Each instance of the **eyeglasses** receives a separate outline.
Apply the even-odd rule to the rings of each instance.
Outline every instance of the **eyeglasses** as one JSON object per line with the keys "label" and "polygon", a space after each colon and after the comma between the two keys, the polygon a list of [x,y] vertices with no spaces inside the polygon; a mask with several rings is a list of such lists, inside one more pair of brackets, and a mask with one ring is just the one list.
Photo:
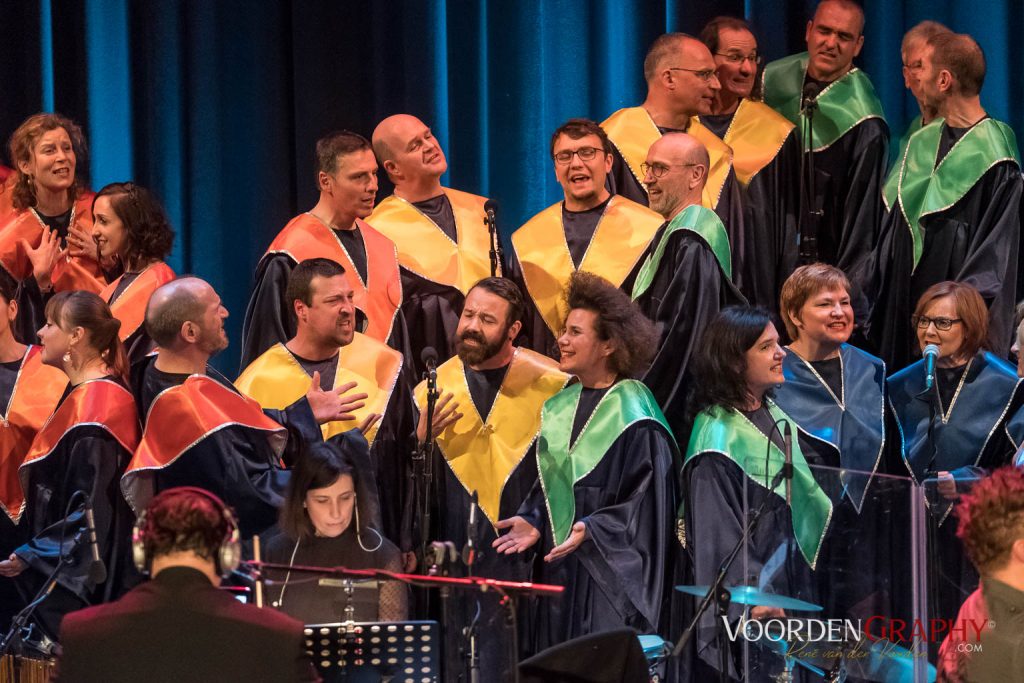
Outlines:
{"label": "eyeglasses", "polygon": [[708,83],[715,74],[715,69],[707,69],[699,70],[680,67],[669,67],[668,70],[679,70],[693,73],[701,80]]}
{"label": "eyeglasses", "polygon": [[962,319],[953,319],[944,317],[930,318],[926,316],[911,316],[912,325],[920,329],[927,329],[930,324],[934,324],[937,330],[942,331],[946,331],[950,330],[953,324],[962,322]]}
{"label": "eyeglasses", "polygon": [[755,52],[747,55],[734,52],[728,53],[715,53],[715,55],[724,57],[726,62],[733,64],[739,64],[745,61],[749,61],[756,66],[761,64],[763,57]]}
{"label": "eyeglasses", "polygon": [[651,164],[644,162],[640,164],[641,173],[645,177],[649,174],[653,176],[656,179],[663,177],[670,169],[672,167],[680,167],[680,168],[697,166],[700,164],[692,164],[694,163],[673,165],[657,163]]}
{"label": "eyeglasses", "polygon": [[594,159],[599,151],[603,151],[598,148],[586,146],[575,150],[564,150],[556,153],[552,156],[556,162],[561,165],[566,165],[570,163],[574,155],[578,155],[581,161],[590,161]]}

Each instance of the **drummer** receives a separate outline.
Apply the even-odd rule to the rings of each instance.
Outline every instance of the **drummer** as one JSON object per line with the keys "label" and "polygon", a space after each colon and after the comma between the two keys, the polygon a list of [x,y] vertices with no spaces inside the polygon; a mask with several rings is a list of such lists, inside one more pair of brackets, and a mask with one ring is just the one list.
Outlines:
{"label": "drummer", "polygon": [[[768,311],[759,308],[735,306],[722,310],[707,328],[695,362],[691,417],[695,420],[683,470],[685,498],[684,514],[686,546],[693,560],[695,584],[712,584],[719,568],[743,534],[748,512],[765,505],[764,514],[746,548],[745,557],[738,558],[726,575],[726,586],[744,585],[768,588],[771,592],[806,599],[813,598],[813,572],[828,529],[833,502],[810,468],[814,465],[838,465],[835,451],[804,432],[773,401],[774,388],[784,382],[783,361],[786,355]],[[694,680],[714,680],[720,667],[715,616],[709,612],[698,629]],[[767,680],[782,669],[783,659],[753,650],[744,680]],[[786,503],[785,482],[769,491],[783,463],[787,429],[792,432],[792,509]],[[752,606],[747,618],[762,619],[785,616],[780,607]],[[729,612],[730,621],[738,621],[743,607],[734,603]],[[739,659],[729,656],[730,674],[739,677],[732,664]]]}

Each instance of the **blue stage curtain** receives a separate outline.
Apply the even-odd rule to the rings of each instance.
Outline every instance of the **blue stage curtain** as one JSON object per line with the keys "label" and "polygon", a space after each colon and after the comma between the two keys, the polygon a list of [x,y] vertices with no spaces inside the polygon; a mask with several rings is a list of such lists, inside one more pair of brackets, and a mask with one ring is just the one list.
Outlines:
{"label": "blue stage curtain", "polygon": [[[746,16],[754,25],[764,54],[770,59],[803,49],[804,29],[815,3],[780,0],[390,0],[386,2],[250,0],[131,2],[127,0],[0,0],[0,134],[5,140],[24,117],[50,106],[82,123],[90,136],[92,186],[130,177],[155,189],[167,206],[178,235],[171,265],[206,278],[218,289],[232,314],[228,331],[237,343],[255,264],[274,235],[290,217],[314,204],[313,144],[320,135],[344,127],[368,136],[380,118],[400,111],[416,114],[433,127],[449,155],[451,185],[500,200],[499,222],[505,237],[531,215],[560,198],[548,152],[551,130],[572,116],[602,119],[617,108],[637,104],[643,99],[642,59],[649,43],[666,29],[695,33],[716,14]],[[878,87],[895,137],[917,108],[903,87],[898,43],[906,29],[922,19],[932,18],[976,37],[986,52],[989,68],[982,99],[990,114],[1022,129],[1021,70],[1021,51],[1010,51],[1011,37],[1024,35],[1024,10],[1018,0],[867,2],[866,42],[859,62]],[[236,368],[237,355],[229,350],[219,362],[224,369]],[[383,180],[380,198],[391,189]]]}

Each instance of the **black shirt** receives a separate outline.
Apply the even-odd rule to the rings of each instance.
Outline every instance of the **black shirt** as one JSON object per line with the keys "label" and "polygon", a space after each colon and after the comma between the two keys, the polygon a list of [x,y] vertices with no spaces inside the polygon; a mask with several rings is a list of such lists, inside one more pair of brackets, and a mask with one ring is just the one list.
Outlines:
{"label": "black shirt", "polygon": [[989,117],[985,116],[978,122],[970,126],[962,128],[956,128],[945,124],[942,128],[938,152],[936,158],[936,166],[940,163],[956,143],[969,131],[976,125]]}
{"label": "black shirt", "polygon": [[4,410],[4,415],[7,415],[15,386],[24,358],[5,363],[0,363],[0,409]]}
{"label": "black shirt", "polygon": [[843,393],[843,386],[842,367],[840,357],[818,361],[811,361],[810,364],[825,382],[838,399],[842,401]]}
{"label": "black shirt", "polygon": [[56,230],[61,240],[61,247],[66,247],[66,239],[68,234],[73,206],[71,209],[57,216],[48,216],[43,214],[36,209],[32,209],[48,228],[52,230]]}
{"label": "black shirt", "polygon": [[601,388],[589,388],[583,387],[578,403],[574,419],[570,441],[570,445],[574,444],[599,403],[604,396],[611,387]]}
{"label": "black shirt", "polygon": [[363,283],[367,283],[368,273],[368,269],[366,249],[361,233],[358,227],[348,230],[333,230],[352,261]]}
{"label": "black shirt", "polygon": [[700,116],[700,122],[719,138],[724,138],[730,126],[735,115],[735,112],[727,114],[712,115]]}
{"label": "black shirt", "polygon": [[139,394],[136,398],[141,417],[145,420],[153,401],[160,393],[166,389],[183,384],[190,374],[186,373],[167,373],[159,370],[155,367],[155,363],[150,363],[146,369],[141,385]]}
{"label": "black shirt", "polygon": [[963,374],[966,370],[967,364],[952,368],[947,368],[935,367],[935,377],[936,383],[942,403],[941,411],[945,412],[949,411],[950,405],[956,392]]}
{"label": "black shirt", "polygon": [[507,372],[509,365],[498,368],[477,371],[465,366],[465,373],[469,390],[474,404],[481,418],[486,421]]}
{"label": "black shirt", "polygon": [[562,220],[565,237],[575,268],[579,268],[596,231],[598,225],[611,198],[593,208],[582,211],[570,211],[562,204]]}
{"label": "black shirt", "polygon": [[[775,420],[765,405],[763,403],[761,408],[751,411],[740,411],[749,420],[767,437],[781,450],[785,451],[785,445],[782,433],[782,425],[775,427]],[[764,453],[747,454],[747,457],[764,457]]]}
{"label": "black shirt", "polygon": [[458,238],[453,210],[449,198],[444,194],[420,202],[416,202],[412,204],[440,228],[452,241],[457,242]]}
{"label": "black shirt", "polygon": [[316,361],[303,358],[294,353],[289,350],[289,352],[309,376],[312,377],[314,372],[319,372],[321,389],[326,391],[333,389],[333,385],[336,377],[340,351],[327,359]]}
{"label": "black shirt", "polygon": [[112,305],[128,287],[138,278],[142,271],[138,272],[125,272],[122,277],[107,303]]}

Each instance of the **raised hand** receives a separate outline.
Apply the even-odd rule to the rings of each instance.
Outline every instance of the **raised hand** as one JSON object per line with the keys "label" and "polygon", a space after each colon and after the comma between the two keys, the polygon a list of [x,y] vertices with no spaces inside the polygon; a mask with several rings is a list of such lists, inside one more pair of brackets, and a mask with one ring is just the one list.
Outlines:
{"label": "raised hand", "polygon": [[[454,395],[450,392],[442,395],[435,406],[432,424],[432,434],[431,439],[436,439],[439,434],[463,416],[461,412],[456,411],[459,404],[453,401]],[[426,412],[426,405],[420,411],[417,427],[417,440],[421,443],[427,441]]]}
{"label": "raised hand", "polygon": [[566,541],[552,549],[544,558],[544,562],[552,562],[568,555],[575,551],[582,543],[586,537],[586,529],[585,525],[582,521],[578,521],[573,526],[569,536]]}
{"label": "raised hand", "polygon": [[365,417],[358,427],[361,432],[365,435],[381,420],[382,414],[372,413]]}
{"label": "raised hand", "polygon": [[318,425],[334,421],[352,421],[356,419],[354,412],[365,406],[366,393],[353,394],[349,395],[344,394],[356,386],[356,382],[349,382],[333,389],[326,391],[321,388],[319,371],[314,371],[311,386],[306,396]]}
{"label": "raised hand", "polygon": [[41,290],[48,290],[52,285],[51,273],[58,260],[67,254],[67,250],[61,250],[58,233],[54,230],[45,230],[43,234],[38,247],[32,248],[28,241],[24,239],[21,240],[21,245],[32,266],[33,275]]}
{"label": "raised hand", "polygon": [[499,535],[492,545],[500,554],[513,554],[523,552],[535,544],[540,538],[540,531],[530,524],[522,516],[515,516],[504,520],[499,520],[495,526],[497,530],[509,529],[506,533]]}
{"label": "raised hand", "polygon": [[95,241],[90,233],[86,231],[76,222],[70,226],[66,240],[68,252],[70,256],[90,259],[94,261],[97,260],[98,252]]}

